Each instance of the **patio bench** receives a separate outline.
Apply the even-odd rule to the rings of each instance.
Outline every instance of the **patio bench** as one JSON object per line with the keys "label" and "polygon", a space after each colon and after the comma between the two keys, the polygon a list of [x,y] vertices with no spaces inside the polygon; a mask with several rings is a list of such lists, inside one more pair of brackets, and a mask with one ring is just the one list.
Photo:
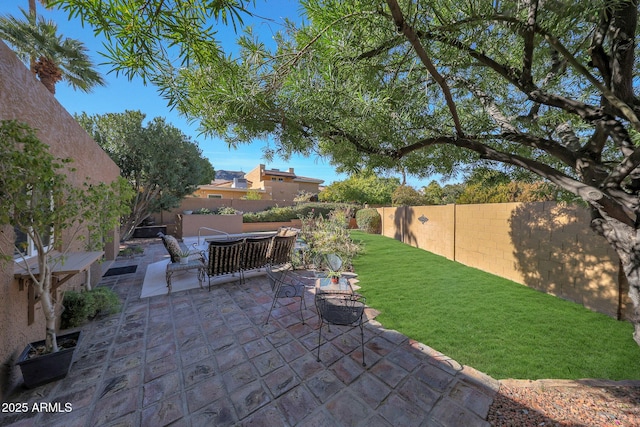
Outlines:
{"label": "patio bench", "polygon": [[244,275],[246,271],[273,266],[282,266],[290,263],[297,235],[294,231],[287,230],[272,237],[264,238],[250,238],[228,241],[210,241],[206,262],[206,271],[209,281],[209,290],[211,286],[211,277],[239,273],[240,284],[244,282]]}

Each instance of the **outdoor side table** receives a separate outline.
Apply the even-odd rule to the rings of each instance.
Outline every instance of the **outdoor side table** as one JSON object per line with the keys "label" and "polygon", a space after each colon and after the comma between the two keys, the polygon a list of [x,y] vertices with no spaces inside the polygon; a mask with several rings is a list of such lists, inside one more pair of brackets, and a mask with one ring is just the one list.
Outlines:
{"label": "outdoor side table", "polygon": [[178,262],[168,264],[166,270],[166,279],[168,290],[168,294],[170,294],[172,289],[171,280],[173,273],[177,272],[193,270],[197,270],[197,276],[200,288],[203,289],[203,284],[205,273],[205,265],[201,260],[197,259],[198,260],[189,260],[186,264],[182,264]]}
{"label": "outdoor side table", "polygon": [[326,277],[316,278],[316,283],[315,290],[317,295],[324,293],[336,293],[353,294],[353,288],[351,282],[348,278],[344,277],[340,277],[337,283],[333,283],[330,278]]}

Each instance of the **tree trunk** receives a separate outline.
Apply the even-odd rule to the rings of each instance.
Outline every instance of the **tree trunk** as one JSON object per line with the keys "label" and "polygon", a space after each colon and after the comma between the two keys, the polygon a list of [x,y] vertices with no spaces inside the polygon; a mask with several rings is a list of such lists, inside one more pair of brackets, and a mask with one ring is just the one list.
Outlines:
{"label": "tree trunk", "polygon": [[634,331],[633,338],[640,347],[640,240],[640,230],[611,218],[606,219],[599,217],[592,220],[592,226],[596,232],[602,235],[614,249],[620,258],[621,265],[628,282],[628,294],[633,306],[632,316],[630,320],[634,327]]}
{"label": "tree trunk", "polygon": [[634,326],[634,331],[633,338],[640,347],[640,263],[640,254],[637,247],[633,252],[631,256],[625,255],[626,260],[621,257],[623,269],[625,273],[629,285],[628,292],[629,297],[633,305],[633,308],[631,321]]}
{"label": "tree trunk", "polygon": [[120,229],[120,240],[123,242],[129,240],[132,236],[135,230],[136,224],[137,224],[138,218],[129,217],[123,224]]}
{"label": "tree trunk", "polygon": [[51,293],[51,287],[52,275],[49,267],[45,262],[45,270],[44,275],[40,275],[42,280],[41,291],[39,296],[45,317],[46,321],[46,328],[45,347],[47,352],[57,352],[58,350],[56,335],[56,324],[55,305]]}
{"label": "tree trunk", "polygon": [[55,94],[55,87],[56,83],[62,79],[62,74],[58,66],[54,62],[44,56],[39,58],[35,65],[35,71],[42,84],[53,94]]}

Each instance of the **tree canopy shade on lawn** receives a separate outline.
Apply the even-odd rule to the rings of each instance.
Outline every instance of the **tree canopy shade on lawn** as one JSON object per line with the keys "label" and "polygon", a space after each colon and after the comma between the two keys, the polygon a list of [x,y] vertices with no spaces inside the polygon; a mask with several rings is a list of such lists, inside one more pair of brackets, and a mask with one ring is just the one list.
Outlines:
{"label": "tree canopy shade on lawn", "polygon": [[131,213],[122,219],[120,232],[121,240],[127,240],[133,233],[136,226],[151,213],[178,207],[182,198],[194,192],[197,185],[209,183],[215,176],[215,172],[209,161],[203,156],[199,147],[177,128],[165,122],[164,118],[156,117],[144,126],[145,115],[138,111],[126,111],[122,113],[113,113],[91,116],[84,113],[75,117],[78,121],[121,169],[121,174],[130,184],[136,195],[131,202]]}
{"label": "tree canopy shade on lawn", "polygon": [[[214,37],[209,20],[192,19],[191,11],[206,10],[204,0],[175,4],[157,0],[142,2],[113,2],[110,6],[91,0],[53,0],[112,38],[109,46],[116,69],[124,67],[134,72],[155,71],[154,81],[173,106],[200,123],[205,133],[224,136],[231,145],[273,136],[278,153],[321,153],[346,172],[364,168],[404,170],[424,177],[434,173],[451,174],[461,164],[488,162],[526,170],[583,199],[592,209],[592,225],[619,254],[635,309],[635,339],[640,345],[640,129],[638,91],[640,67],[635,66],[638,6],[636,0],[552,1],[489,0],[343,1],[301,0],[308,21],[299,28],[288,22],[284,31],[274,36],[278,48],[271,50],[249,31],[240,39],[240,58],[215,55],[203,38]],[[158,45],[173,46],[179,62],[150,57],[148,46]],[[115,38],[124,31],[135,31],[141,52],[119,45]],[[245,3],[225,3],[214,14],[238,12]]]}

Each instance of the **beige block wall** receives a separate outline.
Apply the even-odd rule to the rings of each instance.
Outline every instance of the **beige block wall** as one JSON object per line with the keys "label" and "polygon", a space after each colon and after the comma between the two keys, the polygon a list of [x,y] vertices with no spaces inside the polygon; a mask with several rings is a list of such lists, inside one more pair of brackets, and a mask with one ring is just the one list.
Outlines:
{"label": "beige block wall", "polygon": [[[75,159],[73,165],[77,170],[70,178],[72,182],[79,185],[89,176],[91,182],[110,182],[119,176],[119,169],[104,152],[75,121],[72,117],[31,73],[5,44],[0,41],[0,120],[14,119],[24,122],[37,129],[37,136],[51,147],[51,152],[58,157],[69,157]],[[38,303],[35,312],[35,323],[27,326],[27,290],[19,291],[17,282],[13,278],[13,263],[0,263],[0,293],[2,300],[0,307],[0,354],[0,401],[6,396],[21,378],[21,374],[12,364],[27,343],[44,338],[44,317]],[[64,288],[79,287],[87,281],[84,275],[72,279]],[[91,269],[92,284],[99,280],[102,265],[96,264]],[[117,252],[118,238],[114,230],[115,241],[105,252],[113,259]],[[4,240],[0,249],[4,253],[13,253],[12,245]],[[84,243],[78,243],[72,246],[72,250],[84,250]],[[3,227],[6,234],[13,234],[12,227]]]}
{"label": "beige block wall", "polygon": [[[382,218],[384,235],[443,256],[469,266],[497,275],[538,290],[579,303],[590,309],[615,317],[621,314],[623,318],[629,318],[631,310],[626,294],[620,295],[618,281],[618,257],[605,240],[589,228],[589,212],[580,206],[567,206],[553,202],[515,203],[387,208],[379,208]],[[623,307],[619,307],[619,297],[623,302]]]}
{"label": "beige block wall", "polygon": [[[176,237],[180,238],[197,236],[201,227],[210,228],[216,230],[223,231],[230,234],[242,233],[242,215],[207,215],[193,214],[191,215],[178,215]],[[203,229],[202,235],[212,234]]]}
{"label": "beige block wall", "polygon": [[451,259],[455,259],[454,237],[455,233],[455,206],[450,204],[445,206],[390,207],[377,208],[381,215],[383,235],[392,237],[411,245]]}
{"label": "beige block wall", "polygon": [[161,225],[175,225],[176,221],[176,215],[181,214],[186,210],[195,210],[205,208],[214,211],[221,207],[232,207],[238,211],[247,212],[258,212],[277,205],[282,206],[286,206],[292,204],[268,200],[251,200],[229,199],[209,199],[190,197],[182,200],[180,207],[171,210],[153,214],[152,216],[156,224]]}

